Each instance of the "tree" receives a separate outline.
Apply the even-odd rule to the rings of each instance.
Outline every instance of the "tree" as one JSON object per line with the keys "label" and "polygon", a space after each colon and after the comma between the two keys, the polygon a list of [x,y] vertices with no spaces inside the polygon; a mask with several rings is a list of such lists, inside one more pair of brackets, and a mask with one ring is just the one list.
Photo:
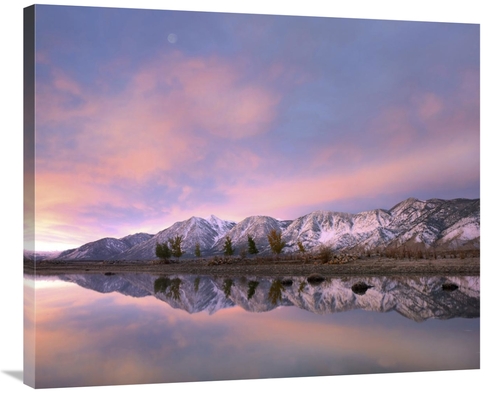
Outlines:
{"label": "tree", "polygon": [[298,239],[297,244],[298,248],[301,253],[305,253],[306,252],[305,247],[304,247],[302,242],[299,240]]}
{"label": "tree", "polygon": [[280,254],[283,249],[286,243],[282,240],[282,236],[281,232],[274,229],[272,229],[267,236],[268,238],[269,244],[273,253],[278,254]]}
{"label": "tree", "polygon": [[235,250],[232,245],[232,241],[230,237],[228,236],[226,236],[226,238],[223,250],[224,251],[224,255],[229,256],[233,255],[235,251]]}
{"label": "tree", "polygon": [[163,242],[165,243],[156,243],[156,248],[155,253],[156,251],[156,256],[161,259],[165,262],[167,262],[170,257],[171,257],[172,253],[169,247],[167,242]]}
{"label": "tree", "polygon": [[195,248],[195,256],[197,257],[201,257],[201,253],[200,244],[198,243],[196,243]]}
{"label": "tree", "polygon": [[168,241],[170,245],[172,255],[177,258],[179,259],[184,253],[181,248],[181,244],[183,240],[183,235],[179,235],[174,238],[169,238]]}
{"label": "tree", "polygon": [[248,250],[249,254],[253,254],[254,255],[259,253],[259,251],[252,236],[248,235]]}

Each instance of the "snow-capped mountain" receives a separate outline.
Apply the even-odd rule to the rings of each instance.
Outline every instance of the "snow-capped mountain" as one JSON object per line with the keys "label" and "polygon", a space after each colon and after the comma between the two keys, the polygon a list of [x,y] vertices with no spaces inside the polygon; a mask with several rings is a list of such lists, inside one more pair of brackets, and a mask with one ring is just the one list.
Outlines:
{"label": "snow-capped mountain", "polygon": [[236,222],[223,220],[219,218],[214,215],[212,215],[206,219],[214,230],[216,231],[217,235],[214,240],[216,242],[225,235],[226,235],[228,231],[232,229],[236,224]]}
{"label": "snow-capped mountain", "polygon": [[135,260],[152,259],[156,258],[155,251],[157,243],[162,243],[167,242],[169,238],[173,238],[177,236],[183,236],[182,248],[185,252],[184,257],[193,257],[196,245],[199,244],[201,252],[205,254],[210,251],[213,246],[224,234],[229,232],[236,223],[229,221],[222,220],[212,215],[208,220],[197,217],[192,217],[187,220],[175,223],[170,227],[161,231],[146,241],[135,246],[117,255],[115,259],[130,260]]}
{"label": "snow-capped mountain", "polygon": [[247,247],[248,235],[253,237],[261,254],[271,253],[266,236],[273,229],[281,232],[286,245],[282,252],[292,252],[298,249],[297,242],[301,241],[306,249],[313,250],[325,244],[336,251],[344,251],[356,248],[371,248],[407,244],[420,244],[425,246],[456,247],[465,246],[479,248],[480,238],[480,199],[456,199],[452,200],[432,199],[426,201],[410,198],[399,203],[389,210],[379,209],[354,214],[328,211],[316,211],[293,220],[285,221],[266,216],[250,216],[238,223],[211,216],[206,219],[197,217],[178,222],[154,235],[136,234],[133,243],[129,236],[121,239],[107,238],[83,245],[77,249],[64,251],[57,259],[87,259],[144,260],[156,258],[155,252],[156,244],[178,236],[183,236],[182,248],[185,253],[183,257],[193,257],[196,244],[199,244],[203,256],[222,254],[226,236],[230,237],[233,245],[237,252]]}
{"label": "snow-capped mountain", "polygon": [[113,259],[120,254],[134,246],[139,244],[151,238],[154,235],[143,233],[132,234],[120,239],[112,238],[104,238],[93,242],[87,243],[77,248],[64,251],[59,254],[56,259],[65,260],[100,260]]}
{"label": "snow-capped mountain", "polygon": [[[292,306],[318,314],[327,314],[359,309],[380,312],[394,311],[414,321],[423,321],[428,319],[471,318],[479,318],[480,286],[479,276],[405,278],[401,277],[366,277],[332,278],[318,285],[310,285],[305,277],[289,277],[286,283],[281,278],[249,277],[213,277],[188,275],[158,276],[146,274],[119,274],[112,276],[79,274],[59,276],[62,280],[72,282],[89,289],[103,293],[115,292],[134,297],[153,296],[174,308],[184,310],[189,313],[207,312],[212,314],[222,309],[238,306],[249,312],[266,312],[282,306]],[[366,283],[369,288],[364,294],[355,293],[353,286],[360,282]],[[443,284],[455,284],[457,289],[451,292],[444,289]]]}
{"label": "snow-capped mountain", "polygon": [[282,231],[291,223],[288,221],[280,221],[268,216],[252,216],[246,218],[237,224],[230,230],[222,236],[222,238],[213,245],[212,250],[213,253],[222,252],[226,240],[226,236],[230,238],[234,249],[238,252],[239,250],[248,248],[248,236],[252,236],[260,253],[261,252],[269,250],[269,245],[267,235],[271,230]]}
{"label": "snow-capped mountain", "polygon": [[347,250],[357,247],[366,248],[385,247],[391,245],[399,245],[407,243],[419,243],[427,247],[432,245],[445,247],[450,246],[458,247],[467,244],[479,247],[480,230],[480,206],[479,199],[474,200],[462,199],[448,200],[434,199],[423,201],[414,198],[410,198],[387,210],[380,209],[354,214],[319,211],[311,213],[297,219],[284,231],[283,235],[289,250],[297,250],[296,241],[300,240],[309,249],[325,244],[338,251]]}
{"label": "snow-capped mountain", "polygon": [[133,247],[150,239],[153,235],[145,233],[135,233],[137,234],[129,235],[119,239],[120,240],[126,244],[129,248]]}

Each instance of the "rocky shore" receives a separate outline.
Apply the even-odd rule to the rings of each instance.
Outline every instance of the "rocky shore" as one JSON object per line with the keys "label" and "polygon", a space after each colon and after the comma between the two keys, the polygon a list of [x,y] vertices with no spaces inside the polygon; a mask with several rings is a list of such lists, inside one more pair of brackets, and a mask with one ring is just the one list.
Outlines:
{"label": "rocky shore", "polygon": [[404,260],[374,257],[369,258],[351,260],[345,263],[333,264],[323,264],[319,262],[296,260],[277,260],[273,261],[243,260],[235,259],[226,263],[215,264],[210,260],[189,260],[171,263],[160,263],[156,261],[38,261],[35,268],[34,263],[24,262],[24,274],[45,275],[91,273],[111,274],[136,272],[166,275],[181,274],[189,274],[219,276],[225,275],[280,276],[302,276],[316,273],[327,277],[342,276],[358,276],[419,275],[480,275],[480,262],[478,257],[470,258],[456,258]]}

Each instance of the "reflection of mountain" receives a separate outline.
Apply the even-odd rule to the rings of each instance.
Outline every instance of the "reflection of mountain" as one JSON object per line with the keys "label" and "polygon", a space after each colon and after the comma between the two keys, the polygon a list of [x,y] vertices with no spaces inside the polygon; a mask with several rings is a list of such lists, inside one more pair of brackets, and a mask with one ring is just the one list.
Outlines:
{"label": "reflection of mountain", "polygon": [[[382,312],[395,311],[406,317],[415,321],[422,321],[430,318],[445,319],[458,317],[467,318],[479,318],[479,277],[423,277],[405,278],[399,277],[333,278],[316,285],[309,284],[305,277],[292,277],[287,280],[257,277],[220,277],[216,278],[190,275],[156,276],[145,274],[120,274],[109,276],[93,274],[59,276],[62,280],[75,283],[83,287],[103,293],[116,292],[135,297],[153,296],[167,303],[173,308],[182,309],[190,313],[205,311],[211,314],[221,309],[237,306],[251,312],[260,312],[269,311],[280,306],[294,306],[318,314],[326,314],[358,309]],[[363,296],[353,292],[352,285],[361,281],[371,286]],[[443,290],[443,283],[454,283],[459,287],[453,291]]]}

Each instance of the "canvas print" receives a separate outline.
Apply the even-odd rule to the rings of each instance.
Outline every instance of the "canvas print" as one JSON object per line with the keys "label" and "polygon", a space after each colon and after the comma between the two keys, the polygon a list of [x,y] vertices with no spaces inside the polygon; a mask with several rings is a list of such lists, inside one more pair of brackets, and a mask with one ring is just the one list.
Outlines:
{"label": "canvas print", "polygon": [[24,383],[35,388],[48,388],[324,376],[479,369],[480,311],[479,24],[44,5],[35,5],[24,9],[24,226]]}

